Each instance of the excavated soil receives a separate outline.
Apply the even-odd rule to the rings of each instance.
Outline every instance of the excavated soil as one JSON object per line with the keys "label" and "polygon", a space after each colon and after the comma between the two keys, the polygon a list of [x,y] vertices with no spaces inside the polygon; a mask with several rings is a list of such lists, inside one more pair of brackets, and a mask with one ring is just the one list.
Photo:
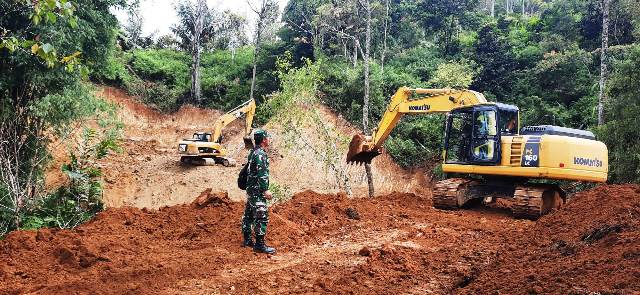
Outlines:
{"label": "excavated soil", "polygon": [[268,242],[279,250],[275,255],[256,254],[240,245],[239,223],[244,204],[230,200],[227,194],[204,191],[190,205],[179,205],[152,210],[127,207],[109,209],[75,230],[18,231],[10,234],[0,245],[0,293],[5,294],[238,294],[257,293],[280,294],[305,293],[364,294],[543,294],[637,294],[640,290],[640,246],[638,220],[640,216],[640,185],[604,186],[578,194],[566,208],[548,215],[537,222],[513,219],[509,212],[481,207],[458,211],[433,210],[429,199],[408,193],[395,193],[374,198],[349,198],[341,194],[321,194],[310,191],[299,192],[290,201],[271,207]]}
{"label": "excavated soil", "polygon": [[513,243],[499,249],[500,255],[479,277],[461,293],[468,294],[477,294],[489,289],[501,294],[523,293],[536,294],[640,294],[640,185],[611,185],[600,187],[577,194],[565,208],[553,214],[543,217],[525,231],[514,237]]}
{"label": "excavated soil", "polygon": [[[106,87],[101,94],[121,107],[118,116],[125,125],[124,153],[110,156],[100,163],[104,173],[105,186],[104,199],[109,209],[74,230],[45,229],[13,232],[0,242],[0,294],[300,294],[304,293],[367,294],[640,294],[640,185],[604,185],[574,195],[567,206],[536,221],[514,219],[508,211],[508,201],[491,207],[478,207],[457,211],[444,211],[431,208],[430,178],[421,171],[404,171],[385,154],[375,159],[373,170],[378,196],[374,198],[350,198],[337,190],[332,173],[304,147],[286,148],[281,125],[267,125],[276,138],[271,153],[272,180],[296,193],[290,201],[271,206],[268,243],[279,250],[275,255],[258,254],[240,246],[239,226],[244,207],[244,193],[236,188],[236,176],[241,167],[202,166],[196,167],[179,165],[175,146],[177,141],[197,130],[209,130],[220,112],[186,107],[173,114],[163,114],[153,111],[117,89]],[[241,163],[246,154],[242,140],[242,124],[238,122],[227,129],[225,143],[230,155]],[[366,184],[362,167],[353,166],[346,169],[355,196],[365,196]],[[336,132],[351,134],[357,133],[348,123],[326,109],[320,109],[323,119]],[[47,174],[47,185],[52,188],[66,180],[54,166]],[[64,162],[64,150],[52,150],[55,164]],[[306,130],[309,139],[315,138],[312,130]]]}
{"label": "excavated soil", "polygon": [[[99,95],[118,106],[117,115],[124,125],[123,153],[110,155],[99,163],[103,171],[104,187],[103,200],[108,207],[128,206],[154,208],[191,202],[191,198],[207,188],[211,188],[215,191],[227,191],[232,200],[243,201],[246,194],[237,188],[236,178],[248,154],[243,141],[244,120],[238,120],[223,130],[224,144],[230,157],[238,163],[237,167],[181,165],[176,143],[184,138],[189,138],[196,131],[211,131],[214,123],[223,112],[186,106],[171,114],[164,114],[151,109],[119,89],[111,87],[103,87]],[[335,177],[309,148],[298,146],[290,147],[281,130],[287,127],[269,123],[267,128],[274,138],[270,159],[272,181],[287,190],[289,194],[308,189],[320,192],[338,193]],[[373,165],[377,193],[384,194],[396,191],[430,195],[430,191],[424,189],[430,180],[419,168],[415,171],[405,171],[392,161],[388,154],[377,158]],[[66,180],[59,168],[61,163],[67,161],[65,145],[53,145],[54,163],[45,176],[48,188],[55,188]],[[364,195],[367,190],[367,185],[363,167],[344,165],[355,195]],[[350,134],[357,132],[347,122],[325,108],[321,108],[322,120],[333,129]],[[310,142],[315,138],[313,130],[304,130],[303,137]],[[346,154],[346,148],[338,153]]]}
{"label": "excavated soil", "polygon": [[495,254],[495,248],[506,242],[510,232],[522,230],[529,225],[530,221],[517,221],[500,212],[445,212],[432,209],[428,200],[412,194],[398,193],[374,198],[350,199],[341,194],[320,194],[310,191],[298,193],[289,202],[274,206],[271,212],[268,240],[279,252],[272,256],[254,254],[251,250],[240,247],[239,223],[244,204],[231,201],[225,193],[212,194],[206,190],[191,205],[180,205],[153,210],[130,208],[112,208],[100,214],[92,221],[72,231],[58,230],[21,231],[10,234],[0,245],[0,294],[62,294],[85,293],[118,294],[176,293],[199,294],[224,293],[305,293],[309,292],[356,293],[387,293],[395,290],[421,293],[426,291],[449,292],[475,271],[474,265],[487,263]]}

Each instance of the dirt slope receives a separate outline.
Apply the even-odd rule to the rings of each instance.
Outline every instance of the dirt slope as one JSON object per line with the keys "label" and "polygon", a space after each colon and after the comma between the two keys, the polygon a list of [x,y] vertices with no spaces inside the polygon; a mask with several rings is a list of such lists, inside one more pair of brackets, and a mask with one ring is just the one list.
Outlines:
{"label": "dirt slope", "polygon": [[639,294],[640,290],[640,185],[612,185],[599,187],[592,190],[577,194],[563,210],[543,217],[531,227],[515,238],[513,244],[500,248],[501,256],[472,284],[461,293],[477,294],[483,290],[495,290],[507,294],[515,293],[598,294]]}
{"label": "dirt slope", "polygon": [[318,292],[386,294],[393,291],[448,293],[474,272],[474,264],[485,264],[495,253],[495,249],[508,240],[510,232],[517,232],[529,225],[530,221],[516,221],[501,212],[444,212],[432,209],[428,200],[412,194],[397,193],[374,199],[348,199],[344,195],[321,194],[308,191],[297,194],[290,202],[272,208],[268,241],[280,251],[275,256],[257,255],[239,245],[238,224],[244,204],[232,201],[223,194],[215,195],[213,203],[201,208],[191,205],[180,205],[156,210],[142,210],[129,207],[108,209],[93,220],[73,231],[59,230],[23,231],[11,233],[0,245],[0,294],[72,294],[76,293],[119,294],[177,294],[246,293],[265,292],[273,294]]}
{"label": "dirt slope", "polygon": [[405,193],[394,193],[373,199],[359,198],[351,199],[339,194],[323,194],[307,191],[296,194],[292,200],[272,208],[268,240],[279,252],[272,256],[254,254],[251,250],[240,247],[239,222],[244,204],[231,201],[224,193],[203,195],[210,201],[207,206],[179,205],[153,210],[130,208],[112,208],[73,231],[59,230],[22,231],[11,233],[0,245],[0,294],[245,294],[249,293],[290,294],[310,293],[363,294],[635,294],[639,293],[640,237],[640,185],[604,186],[577,195],[567,209],[553,213],[537,222],[513,219],[506,211],[483,208],[455,211],[433,210],[428,198]]}
{"label": "dirt slope", "polygon": [[[277,139],[273,149],[272,176],[276,182],[299,192],[290,201],[272,207],[268,241],[280,251],[274,256],[258,255],[240,246],[239,223],[242,213],[244,194],[234,187],[238,169],[215,166],[187,167],[177,164],[175,142],[196,130],[207,130],[220,113],[187,107],[174,114],[164,115],[150,110],[116,89],[105,88],[103,95],[122,106],[120,115],[126,126],[125,154],[109,158],[102,163],[106,182],[105,199],[110,208],[88,223],[72,231],[62,230],[16,231],[0,242],[0,294],[243,294],[252,293],[285,294],[316,293],[351,294],[640,294],[640,185],[601,186],[575,195],[564,209],[547,215],[536,222],[513,219],[508,211],[482,207],[457,212],[432,209],[427,179],[418,172],[403,171],[384,156],[375,160],[377,198],[349,198],[338,192],[331,181],[332,175],[304,149],[285,149],[282,145],[282,126],[268,126]],[[228,148],[232,156],[240,159],[244,156],[239,123],[226,134]],[[357,196],[363,196],[365,187],[362,168],[352,166],[348,171]],[[346,134],[353,133],[348,124],[327,110],[322,110],[325,122]],[[206,206],[188,205],[204,188],[210,188],[197,199],[210,202]]]}
{"label": "dirt slope", "polygon": [[[245,200],[244,192],[236,188],[236,179],[241,167],[203,166],[190,166],[180,165],[177,150],[177,142],[183,138],[190,137],[193,132],[211,130],[213,124],[221,112],[185,106],[174,114],[162,114],[138,102],[119,89],[105,86],[100,94],[108,100],[119,105],[118,115],[125,126],[124,153],[110,156],[101,163],[105,179],[104,201],[108,207],[128,206],[153,208],[190,202],[193,196],[207,188],[211,188],[215,191],[227,191],[233,200]],[[308,189],[321,192],[338,192],[330,171],[326,170],[320,161],[302,147],[284,148],[287,143],[280,135],[280,130],[285,127],[269,123],[268,128],[274,135],[275,140],[271,160],[271,171],[272,181],[287,188],[291,193]],[[421,171],[409,172],[402,169],[391,160],[388,156],[384,155],[376,159],[373,166],[377,193],[384,194],[396,191],[416,193],[429,196],[430,192],[424,189],[428,181]],[[242,164],[248,153],[244,148],[242,137],[243,123],[239,120],[225,129],[224,142],[230,156]],[[358,166],[348,167],[348,173],[352,183],[354,194],[359,195],[364,194],[366,187],[363,168]],[[356,131],[330,111],[323,109],[323,116],[328,124],[350,135]],[[57,168],[47,174],[49,186],[53,187],[64,179]],[[56,150],[54,154],[64,156],[64,150]]]}

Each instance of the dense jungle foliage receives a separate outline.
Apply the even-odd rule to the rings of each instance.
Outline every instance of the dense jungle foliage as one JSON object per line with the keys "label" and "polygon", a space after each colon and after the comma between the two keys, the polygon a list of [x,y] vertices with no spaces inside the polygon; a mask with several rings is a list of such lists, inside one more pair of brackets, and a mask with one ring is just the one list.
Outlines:
{"label": "dense jungle foliage", "polygon": [[[125,2],[117,0],[90,1],[80,0],[75,1],[57,0],[38,1],[0,1],[0,102],[0,236],[16,228],[35,228],[45,226],[68,228],[79,224],[89,219],[102,208],[100,170],[95,164],[95,160],[105,156],[111,151],[118,149],[119,125],[110,114],[114,108],[92,94],[96,90],[88,81],[88,76],[96,74],[116,50],[115,44],[119,24],[109,7],[124,7]],[[50,147],[57,140],[68,138],[70,144],[77,136],[77,143],[68,150],[70,161],[59,168],[70,178],[62,187],[47,192],[44,188],[44,172],[50,163]],[[85,120],[95,120],[96,124],[90,128],[83,128],[79,123]]]}
{"label": "dense jungle foliage", "polygon": [[[632,73],[637,61],[634,57],[640,36],[640,7],[632,0],[617,0],[612,2],[609,30],[609,61],[610,82],[607,88],[606,125],[597,129],[598,81],[600,77],[600,53],[602,22],[602,1],[592,0],[548,1],[406,0],[384,1],[372,1],[371,105],[370,122],[378,122],[391,95],[401,86],[439,88],[444,87],[467,88],[482,92],[490,100],[517,105],[521,110],[521,126],[547,124],[592,130],[608,143],[611,154],[611,182],[639,181],[639,156],[632,146],[616,142],[619,136],[611,136],[612,130],[636,132],[632,124],[616,125],[635,118],[628,111],[639,102],[629,97],[637,97],[640,91]],[[277,90],[280,83],[275,73],[275,59],[290,51],[297,66],[303,65],[303,58],[321,62],[320,96],[324,103],[356,125],[362,125],[364,17],[364,7],[355,1],[291,0],[284,9],[277,37],[266,41],[259,53],[257,71],[257,98],[261,101],[269,94]],[[143,48],[114,52],[108,70],[93,77],[99,82],[122,86],[162,110],[175,110],[189,95],[189,77],[190,57],[187,52],[166,48],[166,44],[156,43]],[[224,109],[229,109],[246,99],[250,84],[253,46],[240,47],[232,60],[228,45],[206,47],[202,64],[203,76],[203,106]],[[405,167],[419,166],[439,157],[442,143],[443,117],[439,115],[405,117],[386,143],[386,148],[398,163]]]}

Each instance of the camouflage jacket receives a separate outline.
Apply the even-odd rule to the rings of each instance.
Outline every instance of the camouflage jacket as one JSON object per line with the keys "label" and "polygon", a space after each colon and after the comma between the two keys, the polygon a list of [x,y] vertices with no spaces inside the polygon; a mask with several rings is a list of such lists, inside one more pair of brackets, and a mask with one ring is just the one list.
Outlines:
{"label": "camouflage jacket", "polygon": [[248,160],[250,163],[247,173],[247,193],[252,196],[259,195],[265,192],[269,187],[269,162],[268,157],[266,153],[262,147],[258,147],[249,155]]}

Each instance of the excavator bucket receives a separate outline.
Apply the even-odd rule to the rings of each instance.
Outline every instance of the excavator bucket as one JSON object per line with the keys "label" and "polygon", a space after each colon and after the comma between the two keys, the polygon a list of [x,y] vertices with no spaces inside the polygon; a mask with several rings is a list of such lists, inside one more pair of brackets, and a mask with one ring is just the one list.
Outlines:
{"label": "excavator bucket", "polygon": [[254,147],[254,145],[251,136],[244,136],[243,139],[245,147],[245,149],[253,149]]}
{"label": "excavator bucket", "polygon": [[370,164],[373,158],[381,154],[380,150],[367,150],[365,143],[366,141],[364,136],[356,133],[353,137],[350,143],[348,152],[347,157],[347,163],[357,163],[359,164],[364,163]]}

